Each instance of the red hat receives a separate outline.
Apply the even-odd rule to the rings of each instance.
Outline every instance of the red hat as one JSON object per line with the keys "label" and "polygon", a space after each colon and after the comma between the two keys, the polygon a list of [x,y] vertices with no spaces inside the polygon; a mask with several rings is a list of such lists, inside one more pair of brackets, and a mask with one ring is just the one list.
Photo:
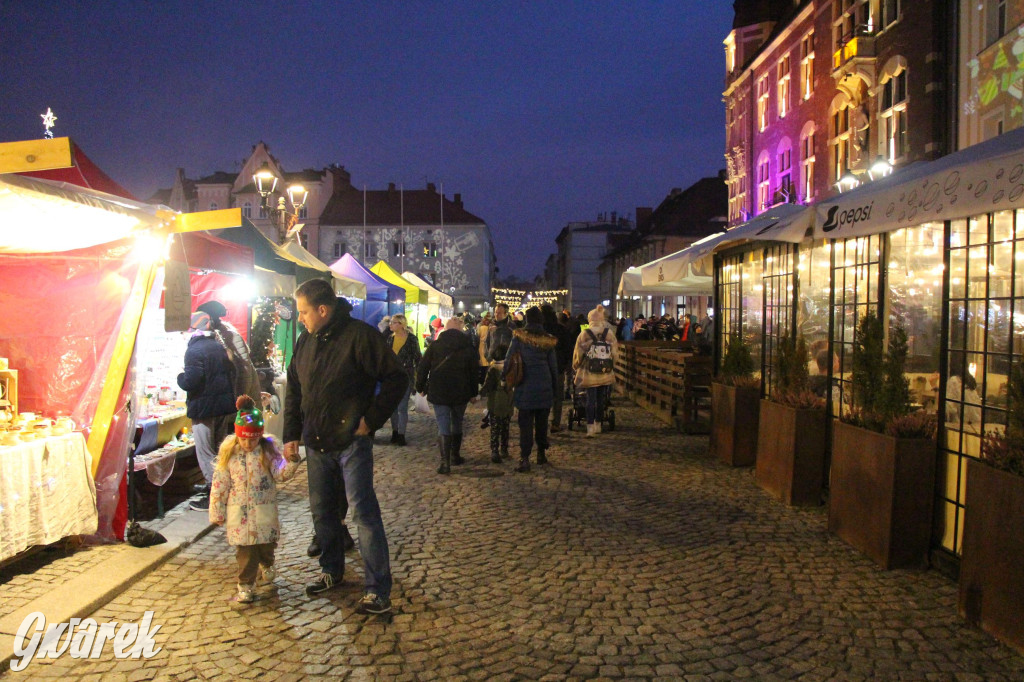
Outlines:
{"label": "red hat", "polygon": [[238,411],[235,422],[235,434],[239,437],[261,437],[264,432],[264,421],[262,413],[256,406],[255,401],[249,395],[241,395],[236,400],[236,407]]}

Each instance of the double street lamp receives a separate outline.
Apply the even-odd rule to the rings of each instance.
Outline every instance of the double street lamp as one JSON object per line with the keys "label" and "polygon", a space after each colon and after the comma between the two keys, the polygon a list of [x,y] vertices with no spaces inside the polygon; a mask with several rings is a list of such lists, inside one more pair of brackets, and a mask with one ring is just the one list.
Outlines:
{"label": "double street lamp", "polygon": [[287,209],[286,202],[283,196],[278,197],[276,207],[270,206],[271,196],[275,191],[279,178],[274,173],[267,162],[262,165],[253,175],[253,180],[261,199],[261,209],[270,216],[278,232],[278,240],[282,245],[302,227],[298,224],[299,214],[307,201],[309,192],[301,183],[295,183],[289,185],[286,191],[289,200],[295,212],[291,214]]}

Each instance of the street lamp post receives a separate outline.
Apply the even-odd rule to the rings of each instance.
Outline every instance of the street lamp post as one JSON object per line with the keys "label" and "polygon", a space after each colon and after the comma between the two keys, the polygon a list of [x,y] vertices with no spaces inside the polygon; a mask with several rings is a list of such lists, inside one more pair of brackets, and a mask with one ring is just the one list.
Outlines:
{"label": "street lamp post", "polygon": [[308,198],[309,191],[301,184],[293,183],[287,189],[288,200],[292,205],[294,213],[288,211],[284,196],[277,197],[277,207],[270,206],[271,196],[275,191],[279,179],[274,173],[267,162],[262,165],[253,175],[253,180],[261,199],[261,207],[271,218],[278,232],[278,241],[281,245],[297,234],[302,225],[298,223],[299,215]]}

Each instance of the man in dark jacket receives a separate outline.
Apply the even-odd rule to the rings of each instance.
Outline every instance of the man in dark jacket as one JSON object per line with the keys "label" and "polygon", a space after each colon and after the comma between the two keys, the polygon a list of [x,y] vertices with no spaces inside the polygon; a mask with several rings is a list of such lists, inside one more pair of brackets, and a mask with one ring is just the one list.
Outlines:
{"label": "man in dark jacket", "polygon": [[319,561],[323,572],[318,580],[305,588],[308,595],[322,593],[340,584],[344,570],[343,542],[339,514],[339,489],[342,484],[359,530],[359,549],[363,560],[366,591],[356,610],[361,613],[381,614],[390,611],[391,577],[389,551],[373,482],[372,436],[392,415],[408,385],[407,375],[376,329],[348,315],[351,307],[346,300],[336,298],[330,283],[315,278],[302,284],[295,292],[297,313],[306,330],[297,341],[289,368],[284,420],[285,456],[298,452],[300,437],[306,446],[309,495],[316,534],[322,549]]}
{"label": "man in dark jacket", "polygon": [[190,327],[193,331],[184,358],[184,371],[177,376],[178,386],[187,392],[186,401],[187,416],[192,420],[197,460],[206,483],[197,491],[201,494],[188,505],[195,511],[205,511],[209,509],[209,493],[217,451],[222,441],[232,431],[236,410],[235,403],[236,395],[234,386],[235,370],[224,346],[213,333],[211,316],[208,312],[197,310],[192,316]]}
{"label": "man in dark jacket", "polygon": [[486,338],[485,359],[490,362],[503,360],[511,342],[513,329],[508,314],[508,306],[502,302],[495,306],[495,320],[492,324]]}
{"label": "man in dark jacket", "polygon": [[464,461],[460,453],[463,434],[462,424],[468,401],[478,394],[478,349],[465,333],[463,319],[454,316],[447,323],[444,330],[426,351],[417,368],[416,375],[416,389],[418,393],[425,393],[429,402],[433,405],[439,432],[439,447],[441,460],[438,474],[449,474],[451,464],[461,465]]}

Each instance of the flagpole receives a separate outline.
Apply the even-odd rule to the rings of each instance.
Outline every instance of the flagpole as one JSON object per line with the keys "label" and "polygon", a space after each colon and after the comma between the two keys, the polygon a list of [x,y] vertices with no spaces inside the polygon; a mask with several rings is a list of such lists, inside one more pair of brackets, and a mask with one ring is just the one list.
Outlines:
{"label": "flagpole", "polygon": [[366,263],[366,231],[367,217],[366,186],[364,182],[363,195],[363,219],[362,242],[362,255],[361,262]]}
{"label": "flagpole", "polygon": [[401,257],[402,271],[405,272],[405,254],[407,246],[406,243],[406,236],[404,224],[404,185],[400,182],[400,215],[401,237]]}

